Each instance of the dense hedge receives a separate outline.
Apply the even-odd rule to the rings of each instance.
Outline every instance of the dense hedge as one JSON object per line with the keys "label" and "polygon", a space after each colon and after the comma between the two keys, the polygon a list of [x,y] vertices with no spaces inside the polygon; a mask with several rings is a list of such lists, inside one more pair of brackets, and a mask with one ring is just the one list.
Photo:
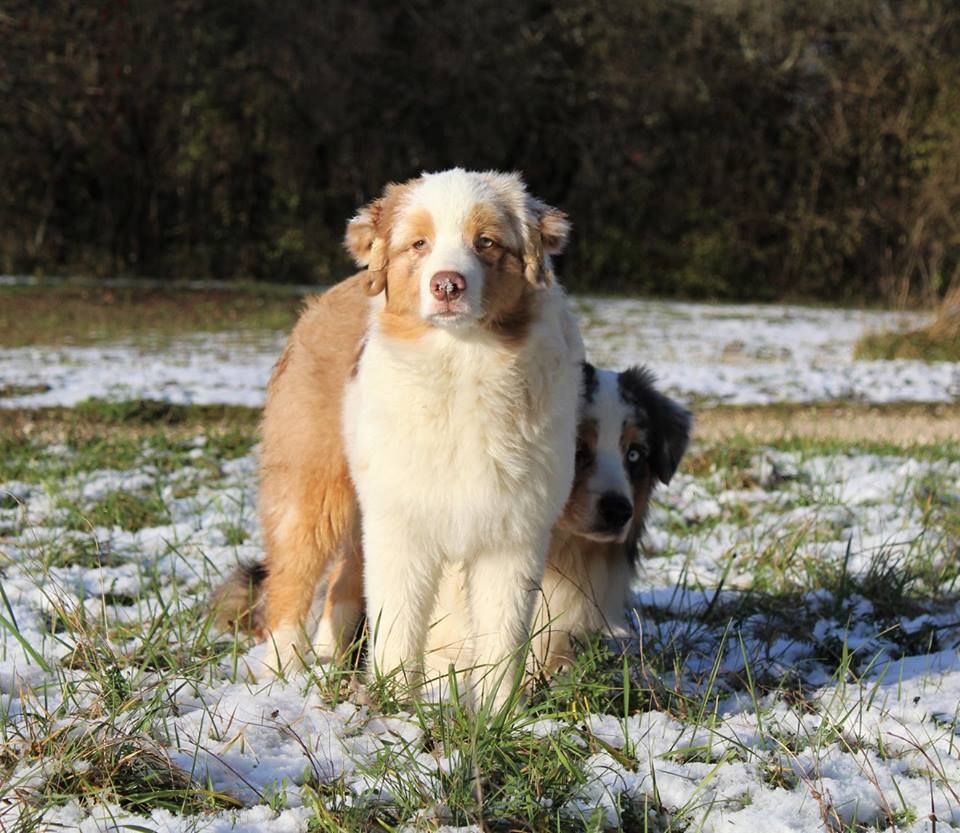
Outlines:
{"label": "dense hedge", "polygon": [[960,29],[956,4],[945,0],[591,0],[406,0],[402,3],[347,0],[6,0],[0,12],[0,265],[6,271],[75,272],[321,281],[348,268],[338,245],[345,219],[387,181],[457,164],[522,170],[536,193],[568,210],[575,224],[574,242],[562,268],[568,284],[605,290],[728,298],[927,299],[944,292],[960,265]]}

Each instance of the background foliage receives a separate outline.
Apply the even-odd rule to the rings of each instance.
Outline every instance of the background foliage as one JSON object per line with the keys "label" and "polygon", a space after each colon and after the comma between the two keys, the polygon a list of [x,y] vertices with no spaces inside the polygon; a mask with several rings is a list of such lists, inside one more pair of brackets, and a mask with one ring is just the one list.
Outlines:
{"label": "background foliage", "polygon": [[330,280],[350,269],[338,246],[345,219],[389,181],[456,164],[522,170],[536,193],[568,210],[576,237],[562,267],[566,282],[578,288],[720,298],[933,301],[960,277],[960,9],[950,0],[701,0],[470,0],[410,0],[393,4],[364,0],[4,0],[0,15],[0,269],[11,272],[247,277],[276,281]]}

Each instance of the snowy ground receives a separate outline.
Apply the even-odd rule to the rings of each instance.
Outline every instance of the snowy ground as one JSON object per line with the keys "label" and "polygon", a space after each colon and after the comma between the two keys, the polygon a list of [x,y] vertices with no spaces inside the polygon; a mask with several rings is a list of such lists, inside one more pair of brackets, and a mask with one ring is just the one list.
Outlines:
{"label": "snowy ground", "polygon": [[[617,658],[585,650],[582,665],[501,727],[462,727],[465,718],[435,705],[408,712],[372,694],[361,699],[332,671],[256,686],[239,675],[249,644],[204,628],[208,592],[238,560],[262,553],[255,513],[255,437],[198,436],[186,441],[159,435],[145,439],[107,437],[81,444],[31,445],[0,460],[0,830],[127,830],[291,833],[351,829],[481,830],[468,808],[480,783],[490,829],[638,830],[665,831],[960,831],[960,454],[955,443],[883,455],[807,442],[776,448],[731,444],[693,447],[675,480],[657,496],[635,591],[634,633],[626,675]],[[648,363],[668,390],[688,401],[750,403],[829,400],[952,401],[960,400],[960,363],[853,362],[852,345],[863,332],[918,326],[920,316],[767,306],[718,306],[582,298],[578,304],[590,356],[600,366]],[[70,406],[91,396],[259,405],[282,334],[198,335],[162,345],[114,344],[85,348],[0,349],[0,407]]]}
{"label": "snowy ground", "polygon": [[[761,831],[869,830],[960,831],[960,608],[955,599],[960,521],[960,460],[759,449],[742,454],[697,452],[657,502],[636,591],[636,639],[632,685],[648,698],[637,714],[529,711],[509,731],[527,747],[564,750],[578,773],[564,793],[543,796],[567,829],[601,830],[646,815],[652,830]],[[346,700],[335,705],[315,676],[259,687],[236,679],[240,656],[199,634],[197,613],[218,574],[261,550],[254,510],[254,454],[199,438],[167,447],[146,442],[126,455],[127,466],[103,469],[62,445],[38,448],[24,477],[0,484],[0,771],[11,775],[0,791],[0,829],[49,830],[263,831],[270,833],[324,829],[316,819],[348,807],[422,807],[420,816],[396,815],[411,828],[431,830],[451,821],[444,796],[460,775],[474,775],[468,756],[437,741],[440,712],[382,714]],[[138,741],[235,806],[189,813],[72,796],[67,788],[94,766],[83,738],[111,733]],[[50,753],[64,737],[72,738],[71,753]]]}
{"label": "snowy ground", "polygon": [[[667,389],[686,400],[748,404],[846,399],[874,402],[903,401],[944,402],[960,399],[960,363],[928,364],[916,361],[852,361],[853,345],[861,334],[920,325],[924,317],[910,314],[752,305],[728,306],[581,297],[577,302],[589,355],[598,365],[616,367],[642,362],[653,366]],[[219,403],[261,406],[266,381],[284,340],[281,333],[196,335],[161,346],[121,343],[90,347],[0,348],[0,391],[0,407],[38,407],[48,405],[71,405],[90,396],[113,398],[160,398],[182,403]]]}

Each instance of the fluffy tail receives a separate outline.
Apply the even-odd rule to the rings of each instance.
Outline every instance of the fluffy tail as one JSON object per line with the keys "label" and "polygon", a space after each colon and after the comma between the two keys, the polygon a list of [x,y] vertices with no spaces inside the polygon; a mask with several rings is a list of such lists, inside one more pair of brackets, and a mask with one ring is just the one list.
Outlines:
{"label": "fluffy tail", "polygon": [[261,562],[251,562],[239,565],[221,586],[217,587],[210,598],[211,612],[215,625],[224,630],[238,630],[251,633],[261,640],[266,634],[263,584],[267,575],[266,566]]}

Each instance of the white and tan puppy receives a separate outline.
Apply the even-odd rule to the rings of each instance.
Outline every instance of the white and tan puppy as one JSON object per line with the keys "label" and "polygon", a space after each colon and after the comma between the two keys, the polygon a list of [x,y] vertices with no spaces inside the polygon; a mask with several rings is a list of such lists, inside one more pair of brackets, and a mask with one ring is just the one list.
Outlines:
{"label": "white and tan puppy", "polygon": [[[373,634],[372,661],[381,672],[401,668],[413,684],[420,680],[425,638],[443,565],[459,564],[464,570],[469,612],[468,638],[477,661],[509,676],[516,666],[518,650],[527,638],[550,532],[569,494],[574,469],[576,414],[583,346],[563,292],[555,283],[549,257],[564,247],[569,227],[563,215],[528,195],[519,176],[456,169],[391,186],[348,224],[347,247],[366,270],[309,302],[270,381],[262,428],[260,512],[267,545],[265,564],[246,577],[263,583],[266,628],[282,666],[305,647],[300,635],[319,579],[332,564],[325,613],[315,641],[320,654],[331,653],[359,614],[361,516],[367,608]],[[224,609],[237,608],[243,583],[230,582],[215,601]]]}
{"label": "white and tan puppy", "polygon": [[[669,483],[688,445],[692,421],[689,411],[654,388],[652,375],[645,368],[632,368],[619,373],[585,364],[574,485],[561,518],[554,528],[534,621],[530,658],[530,671],[549,674],[574,660],[574,642],[601,631],[615,636],[623,627],[630,588],[635,575],[638,539],[644,524],[650,497],[658,483]],[[462,671],[475,661],[464,638],[466,586],[462,569],[455,566],[445,573],[428,641],[427,661],[434,676],[445,677],[450,666]]]}
{"label": "white and tan puppy", "polygon": [[582,344],[562,290],[555,283],[548,257],[564,246],[568,226],[562,215],[531,198],[516,175],[465,172],[459,168],[394,187],[351,222],[348,238],[359,263],[386,274],[386,303],[371,318],[362,355],[344,396],[343,421],[349,467],[361,506],[365,589],[373,666],[386,674],[400,669],[413,686],[421,681],[425,642],[443,569],[452,563],[462,568],[467,608],[467,632],[481,693],[494,693],[495,704],[508,694],[501,681],[516,672],[542,578],[551,529],[564,507],[573,479]]}

